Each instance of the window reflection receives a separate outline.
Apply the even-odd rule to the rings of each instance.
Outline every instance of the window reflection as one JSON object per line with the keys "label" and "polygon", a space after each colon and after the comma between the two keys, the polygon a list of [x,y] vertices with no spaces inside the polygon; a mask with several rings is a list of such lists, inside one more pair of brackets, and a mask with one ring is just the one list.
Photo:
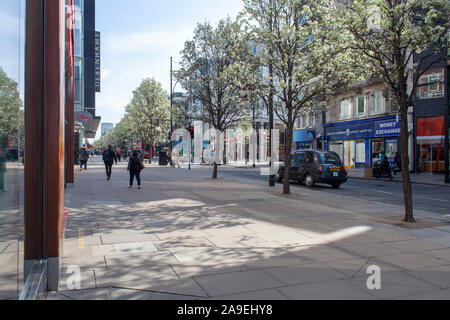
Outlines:
{"label": "window reflection", "polygon": [[24,0],[3,0],[0,9],[0,43],[2,50],[0,50],[0,300],[11,299],[17,299],[23,286],[23,265],[24,261],[23,242],[23,176],[24,114],[23,91],[23,72],[24,68],[23,57],[24,39],[23,34]]}

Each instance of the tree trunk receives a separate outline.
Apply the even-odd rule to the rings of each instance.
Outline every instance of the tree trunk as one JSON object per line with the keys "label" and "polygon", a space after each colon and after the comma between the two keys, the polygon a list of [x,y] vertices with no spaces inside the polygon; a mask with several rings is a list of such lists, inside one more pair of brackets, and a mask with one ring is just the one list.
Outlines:
{"label": "tree trunk", "polygon": [[404,197],[405,213],[405,217],[404,221],[410,223],[415,223],[414,215],[413,210],[412,189],[411,184],[409,166],[409,136],[407,112],[407,106],[406,91],[403,93],[401,93],[401,131],[401,152],[402,174],[403,189]]}
{"label": "tree trunk", "polygon": [[284,177],[283,194],[290,194],[290,170],[291,158],[291,154],[293,139],[293,124],[289,118],[287,129],[286,139],[285,154],[285,168]]}
{"label": "tree trunk", "polygon": [[216,162],[214,162],[214,168],[213,175],[213,179],[217,179],[218,177],[218,166]]}

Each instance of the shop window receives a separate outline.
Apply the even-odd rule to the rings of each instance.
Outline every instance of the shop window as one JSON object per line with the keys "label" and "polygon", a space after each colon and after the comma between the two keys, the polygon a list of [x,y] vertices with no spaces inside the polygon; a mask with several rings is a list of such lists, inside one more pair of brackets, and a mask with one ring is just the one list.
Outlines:
{"label": "shop window", "polygon": [[382,91],[376,91],[372,93],[371,93],[369,97],[370,110],[370,114],[372,115],[376,115],[381,114],[386,112],[386,102]]}
{"label": "shop window", "polygon": [[308,118],[308,127],[310,128],[314,128],[316,123],[314,122],[316,122],[315,115],[311,114],[313,115],[309,115]]}
{"label": "shop window", "polygon": [[351,103],[350,99],[345,99],[341,101],[340,101],[339,105],[338,118],[340,120],[346,120],[351,119]]}
{"label": "shop window", "polygon": [[366,155],[365,140],[358,140],[356,144],[356,163],[365,163]]}
{"label": "shop window", "polygon": [[398,143],[393,141],[387,141],[386,144],[386,156],[389,158],[395,158],[396,154],[398,151]]}
{"label": "shop window", "polygon": [[364,117],[366,114],[366,100],[365,96],[358,96],[354,98],[355,116],[356,117]]}
{"label": "shop window", "polygon": [[339,155],[340,159],[343,159],[343,142],[341,141],[338,141],[334,142],[330,142],[329,149],[330,151],[334,152]]}

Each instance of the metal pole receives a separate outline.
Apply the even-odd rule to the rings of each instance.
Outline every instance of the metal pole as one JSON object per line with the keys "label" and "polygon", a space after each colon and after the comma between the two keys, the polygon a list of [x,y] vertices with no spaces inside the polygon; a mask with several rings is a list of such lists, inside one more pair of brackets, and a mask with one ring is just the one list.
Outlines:
{"label": "metal pole", "polygon": [[[252,106],[253,116],[253,134],[256,138],[256,140],[257,140],[256,126],[255,119],[256,117],[255,112],[256,112],[255,108],[255,104],[253,102]],[[257,141],[256,141],[254,141],[253,154],[253,168],[256,168],[256,164],[257,150]]]}
{"label": "metal pole", "polygon": [[173,141],[172,137],[173,133],[173,59],[174,58],[170,57],[170,120],[171,126],[170,139],[171,152],[172,156],[170,160],[171,166],[173,162],[172,161],[173,153],[172,155],[173,149]]}
{"label": "metal pole", "polygon": [[444,116],[445,122],[444,128],[445,132],[444,131],[445,139],[445,147],[444,145],[445,151],[445,183],[448,184],[450,183],[450,171],[449,167],[450,163],[449,146],[449,124],[448,126],[449,120],[449,93],[448,93],[450,85],[449,84],[449,68],[447,65],[447,73],[446,82],[447,84],[445,92],[446,92],[445,97],[445,118]]}
{"label": "metal pole", "polygon": [[[269,169],[269,173],[271,173],[273,165],[274,158],[274,154],[275,150],[273,150],[274,143],[273,139],[274,121],[274,101],[273,82],[272,77],[273,79],[273,65],[271,62],[269,65],[270,90],[269,95],[269,152],[270,158]],[[275,187],[275,175],[269,174],[269,187]],[[270,27],[272,33],[272,27],[273,23],[272,18],[272,12],[271,10]],[[270,1],[270,5],[272,6],[272,1]],[[272,56],[272,51],[269,55]]]}

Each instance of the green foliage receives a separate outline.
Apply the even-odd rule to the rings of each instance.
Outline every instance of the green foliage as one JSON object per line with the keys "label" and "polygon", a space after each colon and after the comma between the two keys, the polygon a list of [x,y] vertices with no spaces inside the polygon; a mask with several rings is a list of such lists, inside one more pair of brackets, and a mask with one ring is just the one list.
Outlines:
{"label": "green foliage", "polygon": [[139,87],[134,91],[132,100],[126,108],[126,113],[123,125],[121,127],[122,130],[141,139],[146,144],[153,145],[156,141],[163,142],[167,140],[170,129],[170,102],[168,98],[168,94],[163,90],[162,85],[153,79],[144,79]]}
{"label": "green foliage", "polygon": [[24,130],[24,119],[23,104],[19,96],[18,85],[14,80],[8,77],[0,66],[0,136],[10,135],[18,137]]}
{"label": "green foliage", "polygon": [[[449,18],[450,2],[445,0],[357,0],[338,8],[335,13],[340,19],[341,29],[349,35],[346,41],[349,49],[364,59],[361,64],[365,66],[370,73],[381,78],[391,90],[395,103],[401,112],[406,112],[407,104],[412,105],[420,77],[437,63],[449,59],[447,38],[450,22]],[[416,79],[410,88],[413,93],[407,96],[408,100],[403,102],[408,79],[416,74]],[[414,53],[422,53],[418,60],[414,61]],[[434,50],[427,50],[432,46]]]}
{"label": "green foliage", "polygon": [[[336,27],[336,18],[332,15],[333,1],[321,0],[244,0],[245,9],[240,18],[246,26],[248,42],[253,43],[261,47],[261,53],[249,59],[241,59],[241,63],[235,71],[240,84],[248,89],[249,94],[256,94],[267,102],[272,84],[275,103],[275,111],[280,119],[290,128],[298,117],[305,113],[317,113],[323,111],[325,106],[317,102],[335,89],[357,79],[360,75],[360,68],[349,69],[352,60],[342,44],[345,37]],[[274,70],[271,78],[268,72],[270,65]]]}
{"label": "green foliage", "polygon": [[231,127],[238,124],[246,112],[241,103],[241,88],[235,83],[234,68],[240,57],[249,55],[249,49],[242,37],[241,24],[228,19],[220,21],[215,28],[209,22],[198,24],[192,40],[186,42],[182,54],[181,68],[175,75],[182,85],[192,96],[194,100],[200,104],[206,121],[214,128],[222,132]]}

